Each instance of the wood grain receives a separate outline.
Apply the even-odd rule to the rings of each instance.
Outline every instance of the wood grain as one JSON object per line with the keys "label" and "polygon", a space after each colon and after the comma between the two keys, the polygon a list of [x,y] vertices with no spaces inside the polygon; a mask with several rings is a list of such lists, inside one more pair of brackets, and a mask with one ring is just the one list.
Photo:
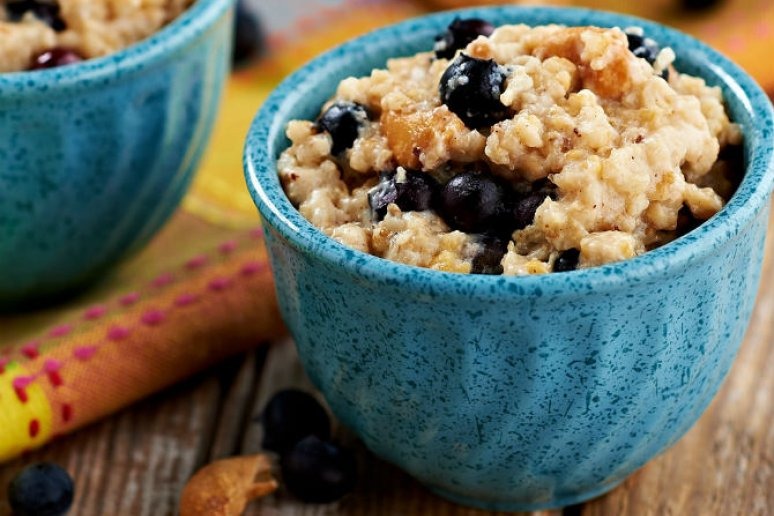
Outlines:
{"label": "wood grain", "polygon": [[[60,463],[74,475],[77,492],[72,516],[128,515],[175,515],[180,491],[187,480],[203,464],[216,458],[259,451],[262,434],[258,418],[269,396],[288,385],[310,388],[290,342],[282,342],[231,360],[116,415],[12,463],[0,467],[0,516],[11,514],[3,493],[9,480],[24,464],[44,460]],[[532,516],[661,515],[769,515],[774,511],[774,287],[774,220],[773,216],[760,290],[749,331],[728,379],[707,412],[677,445],[651,462],[608,495],[561,511],[535,512]],[[463,508],[439,499],[402,472],[371,455],[343,428],[336,428],[336,438],[357,449],[361,468],[360,482],[355,493],[336,504],[324,506],[305,505],[295,501],[283,490],[249,506],[247,514],[294,516],[343,515],[390,515],[467,516],[495,514]]]}

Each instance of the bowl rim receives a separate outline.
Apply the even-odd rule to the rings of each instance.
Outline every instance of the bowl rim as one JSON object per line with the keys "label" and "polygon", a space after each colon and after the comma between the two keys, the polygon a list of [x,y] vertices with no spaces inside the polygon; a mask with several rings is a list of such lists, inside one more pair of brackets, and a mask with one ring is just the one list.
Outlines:
{"label": "bowl rim", "polygon": [[203,33],[230,8],[237,0],[196,0],[193,4],[172,21],[150,36],[116,52],[100,57],[61,67],[42,70],[29,70],[0,73],[0,99],[5,100],[10,98],[25,97],[34,92],[47,94],[95,84],[103,85],[112,79],[117,79],[157,63]]}
{"label": "bowl rim", "polygon": [[[709,46],[682,32],[657,23],[632,16],[591,9],[556,7],[499,6],[448,11],[413,18],[376,30],[347,42],[311,60],[283,81],[266,100],[251,125],[245,145],[243,160],[246,182],[265,225],[274,230],[294,248],[354,277],[407,291],[483,298],[502,297],[504,291],[518,297],[608,292],[636,283],[641,283],[672,271],[678,271],[704,259],[737,236],[766,205],[774,182],[774,111],[770,100],[753,79],[737,65]],[[493,276],[452,273],[417,267],[384,259],[352,249],[327,236],[303,217],[287,198],[277,177],[275,156],[269,154],[270,143],[276,134],[278,121],[291,104],[299,100],[295,85],[314,79],[314,74],[335,57],[355,52],[370,44],[380,44],[400,37],[400,33],[445,26],[455,17],[487,17],[497,23],[504,13],[523,18],[523,23],[530,24],[530,18],[552,17],[555,23],[573,25],[573,19],[592,17],[592,23],[607,26],[640,26],[647,32],[657,32],[704,54],[709,70],[721,77],[750,114],[753,127],[744,127],[745,140],[754,139],[759,143],[753,148],[745,146],[748,159],[744,177],[736,192],[720,212],[692,231],[669,243],[634,258],[570,272],[520,276]]]}

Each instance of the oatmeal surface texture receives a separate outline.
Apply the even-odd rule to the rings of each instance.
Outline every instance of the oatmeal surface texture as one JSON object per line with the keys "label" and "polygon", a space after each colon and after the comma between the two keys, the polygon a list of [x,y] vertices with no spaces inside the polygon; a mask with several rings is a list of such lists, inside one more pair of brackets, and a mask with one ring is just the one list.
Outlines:
{"label": "oatmeal surface texture", "polygon": [[371,113],[351,147],[337,156],[331,156],[332,137],[311,121],[290,121],[286,131],[292,145],[279,157],[278,170],[284,189],[303,216],[333,238],[363,252],[409,264],[449,271],[470,272],[473,259],[481,250],[481,236],[451,229],[434,211],[402,211],[393,203],[382,220],[375,220],[369,207],[368,192],[378,183],[381,172],[412,170],[430,174],[441,182],[471,166],[508,182],[517,192],[547,181],[556,191],[538,206],[532,224],[513,232],[501,262],[503,273],[513,275],[552,272],[554,262],[565,250],[578,249],[580,268],[631,258],[681,235],[680,219],[686,216],[701,222],[719,211],[733,190],[724,174],[728,165],[717,158],[722,147],[740,144],[741,132],[726,116],[719,88],[708,87],[702,79],[683,74],[670,67],[675,53],[664,48],[653,65],[630,52],[623,30],[577,27],[515,25],[499,27],[490,37],[481,36],[456,53],[482,59],[493,59],[507,75],[499,101],[509,108],[509,117],[483,129],[471,129],[441,101],[438,84],[452,59],[435,58],[431,52],[389,60],[385,69],[374,70],[369,77],[343,79],[331,101],[351,101],[365,106]]}
{"label": "oatmeal surface texture", "polygon": [[28,11],[19,22],[10,20],[5,8],[9,0],[0,0],[0,72],[25,71],[35,56],[54,47],[71,48],[85,58],[101,57],[119,50],[149,37],[178,16],[192,4],[195,0],[58,0],[59,16],[65,24],[64,30],[58,31]]}

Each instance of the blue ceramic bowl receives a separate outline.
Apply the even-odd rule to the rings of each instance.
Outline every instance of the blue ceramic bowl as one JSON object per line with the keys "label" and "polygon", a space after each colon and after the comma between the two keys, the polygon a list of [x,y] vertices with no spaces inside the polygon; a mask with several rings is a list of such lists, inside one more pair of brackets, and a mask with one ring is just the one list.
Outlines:
{"label": "blue ceramic bowl", "polygon": [[83,284],[147,241],[173,212],[190,182],[210,135],[230,62],[234,0],[198,0],[187,12],[147,40],[110,56],[52,70],[0,74],[0,306],[9,307],[54,296]]}
{"label": "blue ceramic bowl", "polygon": [[[682,436],[704,411],[728,371],[746,329],[757,290],[774,173],[772,157],[774,123],[771,104],[753,80],[723,56],[684,34],[640,19],[587,10],[503,7],[440,14],[416,19],[369,34],[317,58],[285,81],[268,99],[251,128],[245,154],[246,178],[264,222],[282,314],[296,341],[306,371],[325,396],[336,415],[378,455],[394,463],[443,496],[467,505],[499,510],[527,510],[573,504],[607,492]],[[459,275],[406,266],[357,252],[326,237],[296,211],[284,194],[277,177],[276,157],[288,144],[283,131],[289,119],[312,119],[343,77],[366,74],[389,58],[432,48],[433,36],[457,16],[478,16],[499,24],[509,23],[619,26],[641,25],[650,36],[677,50],[679,70],[699,75],[722,88],[733,119],[743,125],[747,174],[735,195],[721,212],[690,234],[633,260],[567,273],[525,277]]]}

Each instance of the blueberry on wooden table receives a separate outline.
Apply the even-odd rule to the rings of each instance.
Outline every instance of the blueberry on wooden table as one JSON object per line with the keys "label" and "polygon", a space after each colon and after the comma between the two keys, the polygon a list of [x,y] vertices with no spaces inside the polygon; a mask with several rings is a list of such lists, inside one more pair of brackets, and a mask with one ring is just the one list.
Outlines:
{"label": "blueberry on wooden table", "polygon": [[29,70],[38,70],[54,68],[77,63],[83,61],[83,57],[75,51],[71,49],[60,47],[56,47],[45,51],[34,57]]}
{"label": "blueberry on wooden table", "polygon": [[346,149],[351,148],[356,138],[358,137],[360,129],[369,118],[367,109],[363,106],[354,102],[344,101],[336,101],[319,117],[316,123],[318,128],[329,133],[333,141],[331,152],[334,155],[339,155]]}
{"label": "blueberry on wooden table", "polygon": [[493,176],[474,172],[463,172],[452,178],[441,190],[440,201],[440,211],[447,224],[453,228],[469,233],[486,233],[493,234],[510,233],[512,229],[512,193],[507,185]]}
{"label": "blueberry on wooden table", "polygon": [[10,21],[19,21],[29,12],[56,31],[60,32],[66,29],[66,24],[60,16],[60,7],[57,1],[31,0],[9,0],[4,4]]}
{"label": "blueberry on wooden table", "polygon": [[565,272],[577,269],[580,253],[578,249],[569,249],[561,253],[554,263],[553,268],[553,272]]}
{"label": "blueberry on wooden table", "polygon": [[335,444],[324,441],[315,436],[310,436],[299,442],[292,450],[282,456],[281,461],[282,478],[289,491],[300,500],[310,503],[328,503],[338,500],[353,489],[356,483],[357,473],[357,467],[354,455],[349,451],[341,448]]}
{"label": "blueberry on wooden table", "polygon": [[430,174],[401,168],[396,172],[385,173],[381,175],[379,184],[372,189],[368,195],[369,204],[374,216],[374,220],[382,220],[386,214],[388,204],[394,203],[403,211],[421,211],[433,209],[437,203],[439,185]]}
{"label": "blueberry on wooden table", "polygon": [[506,71],[493,60],[478,59],[461,53],[447,68],[441,78],[439,88],[441,101],[471,129],[481,129],[503,120],[509,116],[509,109],[501,103],[500,96],[505,89]]}
{"label": "blueberry on wooden table", "polygon": [[494,26],[490,23],[484,20],[475,18],[465,19],[455,18],[448,27],[446,31],[435,38],[434,52],[437,58],[444,58],[448,59],[453,58],[457,50],[464,48],[471,42],[481,35],[486,36],[491,35],[494,30]]}
{"label": "blueberry on wooden table", "polygon": [[236,6],[234,25],[234,34],[233,63],[236,65],[241,65],[258,56],[262,53],[265,47],[265,37],[260,20],[255,12],[248,7],[246,0],[239,0]]}
{"label": "blueberry on wooden table", "polygon": [[263,448],[282,454],[293,448],[296,444],[307,436],[314,435],[322,439],[329,439],[331,430],[331,425],[327,412],[314,397],[307,393],[296,389],[286,389],[275,394],[267,404],[262,415],[262,421],[264,429]]}
{"label": "blueberry on wooden table", "polygon": [[74,496],[74,484],[68,473],[58,465],[50,463],[37,463],[23,468],[12,480],[8,489],[8,500],[15,516],[60,516],[66,514],[72,504]]}

